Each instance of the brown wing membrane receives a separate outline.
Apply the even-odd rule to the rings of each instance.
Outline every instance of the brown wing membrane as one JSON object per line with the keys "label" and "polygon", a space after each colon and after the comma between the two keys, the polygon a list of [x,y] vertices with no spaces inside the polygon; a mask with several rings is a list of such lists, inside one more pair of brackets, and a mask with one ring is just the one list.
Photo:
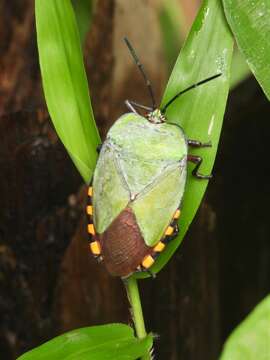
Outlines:
{"label": "brown wing membrane", "polygon": [[125,208],[111,224],[103,234],[97,234],[97,237],[100,242],[105,265],[109,273],[115,276],[125,277],[134,272],[136,268],[140,265],[143,258],[153,251],[152,249],[145,244],[136,221],[136,219],[131,208]]}

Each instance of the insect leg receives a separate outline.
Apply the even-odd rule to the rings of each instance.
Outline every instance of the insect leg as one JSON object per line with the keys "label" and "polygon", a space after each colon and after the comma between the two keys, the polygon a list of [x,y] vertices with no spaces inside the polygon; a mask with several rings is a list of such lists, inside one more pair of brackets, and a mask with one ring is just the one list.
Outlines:
{"label": "insect leg", "polygon": [[202,159],[200,156],[190,155],[188,155],[187,160],[196,164],[196,165],[192,172],[192,175],[199,179],[210,179],[212,178],[212,174],[208,175],[204,175],[198,172],[200,166],[203,160]]}
{"label": "insect leg", "polygon": [[147,270],[147,273],[153,278],[151,279],[155,279],[156,278],[156,274],[149,270]]}
{"label": "insect leg", "polygon": [[156,274],[151,271],[152,270],[146,269],[142,271],[149,273],[148,274],[152,277],[150,278],[154,279],[156,278]]}
{"label": "insect leg", "polygon": [[102,144],[98,144],[100,145],[97,145],[96,150],[98,154],[100,153],[102,146]]}
{"label": "insect leg", "polygon": [[152,108],[146,106],[138,103],[134,101],[130,100],[125,100],[125,103],[128,108],[133,112],[137,114],[137,112],[134,107],[134,106],[148,111],[148,112],[152,111]]}
{"label": "insect leg", "polygon": [[188,142],[188,146],[197,148],[204,147],[212,147],[212,145],[211,141],[207,142],[208,143],[203,143],[197,140],[189,139],[186,141]]}
{"label": "insect leg", "polygon": [[130,112],[136,113],[134,114],[138,114],[138,113],[133,106],[132,107],[131,101],[127,100],[125,100],[125,103],[128,109],[132,111]]}

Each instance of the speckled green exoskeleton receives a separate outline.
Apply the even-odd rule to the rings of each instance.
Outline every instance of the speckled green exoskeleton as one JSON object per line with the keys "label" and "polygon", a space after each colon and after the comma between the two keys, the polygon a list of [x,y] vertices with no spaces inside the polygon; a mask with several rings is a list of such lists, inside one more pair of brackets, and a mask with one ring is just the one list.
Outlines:
{"label": "speckled green exoskeleton", "polygon": [[[169,105],[183,93],[220,75],[220,73],[197,83],[178,93],[161,109],[156,109],[152,88],[148,79],[147,83],[153,105],[151,109],[131,101],[125,101],[131,112],[121,116],[110,129],[100,151],[99,157],[90,187],[88,191],[89,199],[87,210],[89,217],[88,231],[91,236],[90,247],[92,252],[99,260],[103,260],[107,269],[112,275],[126,277],[137,271],[149,271],[156,258],[165,248],[167,243],[177,235],[178,231],[177,221],[180,215],[180,208],[185,188],[187,172],[187,161],[193,161],[196,165],[192,174],[200,179],[208,179],[212,175],[202,175],[197,171],[202,161],[201,157],[188,155],[188,146],[203,147],[212,146],[208,143],[204,144],[195,140],[189,140],[180,126],[166,122],[165,112]],[[125,39],[130,50],[145,79],[147,79],[143,68],[129,42]],[[136,111],[135,107],[147,110],[146,116],[142,116]]]}

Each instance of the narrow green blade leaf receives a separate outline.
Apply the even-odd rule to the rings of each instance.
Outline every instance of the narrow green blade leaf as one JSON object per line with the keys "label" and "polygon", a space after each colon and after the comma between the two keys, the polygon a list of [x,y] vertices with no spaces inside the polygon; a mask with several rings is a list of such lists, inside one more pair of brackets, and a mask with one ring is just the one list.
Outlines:
{"label": "narrow green blade leaf", "polygon": [[35,4],[38,47],[40,64],[44,91],[48,109],[58,135],[69,153],[82,176],[87,183],[90,179],[96,162],[96,147],[99,141],[99,137],[94,120],[93,112],[90,101],[87,80],[84,68],[80,40],[73,9],[70,0],[36,0]]}
{"label": "narrow green blade leaf", "polygon": [[226,16],[229,24],[235,36],[239,48],[243,53],[248,64],[269,100],[270,100],[270,73],[269,68],[270,48],[270,44],[269,40],[270,36],[270,22],[269,18],[270,10],[270,2],[263,0],[243,0],[239,1],[233,0],[223,0]]}
{"label": "narrow green blade leaf", "polygon": [[80,36],[81,40],[81,43],[83,43],[85,39],[85,37],[90,28],[91,20],[92,20],[92,16],[94,4],[94,0],[72,0],[72,4],[74,9],[77,21]]}
{"label": "narrow green blade leaf", "polygon": [[231,90],[241,83],[243,81],[248,77],[251,76],[250,68],[248,66],[242,54],[237,48],[235,48],[232,60],[231,71],[230,84],[230,88]]}
{"label": "narrow green blade leaf", "polygon": [[164,51],[169,71],[170,69],[170,72],[172,68],[179,52],[180,47],[182,43],[181,35],[180,30],[181,20],[184,18],[183,14],[180,14],[181,10],[181,3],[177,1],[178,2],[172,1],[163,1],[161,5],[159,16],[159,21],[162,38]]}
{"label": "narrow green blade leaf", "polygon": [[90,360],[135,360],[149,352],[152,346],[153,340],[152,334],[141,340],[134,338],[133,329],[126,325],[122,324],[109,324],[107,325],[95,326],[78,329],[59,336],[28,352],[22,355],[18,360]]}
{"label": "narrow green blade leaf", "polygon": [[270,295],[263,300],[239,326],[235,329],[226,342],[221,356],[220,360],[266,360],[270,358]]}
{"label": "narrow green blade leaf", "polygon": [[[222,72],[222,76],[186,93],[169,106],[166,114],[169,121],[180,125],[184,130],[188,138],[207,142],[211,140],[212,147],[189,152],[203,157],[202,173],[207,174],[211,173],[217,149],[222,123],[229,87],[229,76],[233,45],[233,39],[224,17],[222,6],[219,0],[205,0],[197,16],[187,39],[180,53],[168,83],[162,102],[161,107],[165,105],[178,92],[199,81]],[[191,176],[190,172],[194,165],[188,165],[189,173],[180,220],[180,229],[179,236],[167,246],[166,250],[160,255],[151,270],[154,274],[160,271],[168,261],[180,244],[200,204],[208,182],[204,180],[198,180]],[[137,274],[136,277],[145,277],[145,274]]]}

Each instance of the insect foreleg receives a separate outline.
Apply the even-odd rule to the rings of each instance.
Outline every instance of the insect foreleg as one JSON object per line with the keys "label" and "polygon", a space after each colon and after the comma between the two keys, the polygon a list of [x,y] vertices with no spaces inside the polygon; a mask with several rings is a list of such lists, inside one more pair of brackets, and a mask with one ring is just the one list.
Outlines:
{"label": "insect foreleg", "polygon": [[203,159],[199,156],[192,155],[188,155],[187,160],[196,164],[196,165],[192,172],[192,175],[199,179],[210,179],[212,178],[212,174],[208,175],[204,175],[198,172],[199,168],[202,163]]}
{"label": "insect foreleg", "polygon": [[127,100],[125,100],[125,103],[128,109],[132,111],[133,113],[138,114],[138,113],[133,106],[132,107],[131,101]]}
{"label": "insect foreleg", "polygon": [[125,103],[128,108],[133,112],[137,114],[137,112],[134,107],[134,106],[139,108],[142,109],[143,109],[149,112],[150,111],[152,111],[152,108],[146,106],[138,103],[134,101],[130,100],[125,100]]}
{"label": "insect foreleg", "polygon": [[186,141],[188,142],[188,146],[197,148],[204,147],[212,147],[212,145],[211,141],[207,142],[208,143],[203,143],[197,140],[189,139]]}

